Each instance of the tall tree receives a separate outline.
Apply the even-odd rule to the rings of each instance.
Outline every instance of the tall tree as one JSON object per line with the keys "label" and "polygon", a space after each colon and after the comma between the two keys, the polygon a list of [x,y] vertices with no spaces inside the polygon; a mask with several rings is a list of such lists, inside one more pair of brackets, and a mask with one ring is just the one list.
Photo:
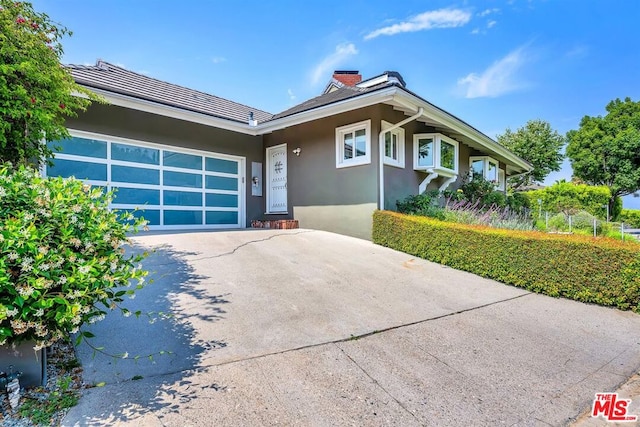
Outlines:
{"label": "tall tree", "polygon": [[616,198],[634,193],[640,190],[640,102],[634,102],[629,97],[624,100],[615,99],[606,106],[607,115],[594,117],[586,116],[582,118],[579,129],[568,131],[567,136],[569,142],[566,151],[572,166],[574,175],[591,185],[605,185],[611,190],[610,211],[614,211]]}
{"label": "tall tree", "polygon": [[0,0],[0,162],[9,161],[16,165],[48,157],[52,153],[43,141],[49,142],[69,137],[64,124],[65,117],[76,115],[78,111],[84,111],[93,99],[98,99],[95,95],[76,84],[69,72],[60,62],[63,51],[60,40],[63,36],[72,34],[69,30],[52,22],[46,14],[35,11],[30,3]]}
{"label": "tall tree", "polygon": [[533,165],[533,169],[531,173],[512,178],[508,181],[515,188],[543,181],[551,172],[560,170],[562,161],[564,157],[561,151],[565,143],[565,138],[556,131],[552,129],[549,123],[539,119],[528,121],[524,127],[519,128],[513,133],[508,127],[504,134],[497,137],[499,143],[508,148],[516,154]]}

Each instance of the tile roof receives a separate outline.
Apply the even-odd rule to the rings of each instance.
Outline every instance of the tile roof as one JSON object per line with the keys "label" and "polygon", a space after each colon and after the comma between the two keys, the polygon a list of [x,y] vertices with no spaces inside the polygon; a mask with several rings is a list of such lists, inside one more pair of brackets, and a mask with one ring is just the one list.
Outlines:
{"label": "tile roof", "polygon": [[325,93],[319,96],[315,97],[273,116],[272,120],[278,119],[338,102],[360,96],[366,93],[372,92],[395,85],[394,83],[386,83],[366,88],[362,88],[345,85],[333,91]]}
{"label": "tile roof", "polygon": [[100,89],[162,104],[207,115],[248,124],[249,113],[254,112],[254,119],[261,123],[269,120],[274,116],[267,112],[199,91],[172,84],[125,69],[98,59],[96,65],[87,66],[81,65],[66,65],[70,71],[77,83],[90,88]]}

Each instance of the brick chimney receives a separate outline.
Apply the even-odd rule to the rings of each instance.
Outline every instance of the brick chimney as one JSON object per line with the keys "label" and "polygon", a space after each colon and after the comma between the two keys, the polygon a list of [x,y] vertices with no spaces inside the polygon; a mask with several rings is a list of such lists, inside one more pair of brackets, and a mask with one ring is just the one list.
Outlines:
{"label": "brick chimney", "polygon": [[362,77],[359,71],[345,70],[335,70],[333,76],[334,79],[339,81],[347,86],[354,86],[362,81]]}

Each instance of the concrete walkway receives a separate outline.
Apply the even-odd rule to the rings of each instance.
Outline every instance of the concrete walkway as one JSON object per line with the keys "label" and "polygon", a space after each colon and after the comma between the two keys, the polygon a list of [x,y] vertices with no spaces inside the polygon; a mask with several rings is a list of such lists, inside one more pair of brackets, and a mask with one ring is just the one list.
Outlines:
{"label": "concrete walkway", "polygon": [[91,329],[98,336],[93,343],[111,352],[144,355],[170,350],[175,354],[132,362],[96,355],[84,345],[79,350],[87,382],[107,385],[90,389],[64,419],[64,425],[212,426],[241,425],[434,425],[567,425],[590,406],[596,392],[613,391],[640,368],[640,315],[541,296],[432,263],[360,240],[324,232],[304,230],[262,230],[250,231],[145,235],[134,239],[139,247],[156,249],[145,263],[155,281],[127,304],[133,309],[171,313],[171,318],[150,323],[148,319],[111,315]]}

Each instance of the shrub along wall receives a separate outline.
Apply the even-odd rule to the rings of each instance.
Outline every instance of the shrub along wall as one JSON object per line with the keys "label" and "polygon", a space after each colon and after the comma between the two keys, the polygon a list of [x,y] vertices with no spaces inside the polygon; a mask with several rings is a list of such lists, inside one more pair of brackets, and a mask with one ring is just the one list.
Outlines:
{"label": "shrub along wall", "polygon": [[538,232],[503,230],[486,227],[444,222],[436,219],[416,216],[409,216],[387,211],[375,211],[373,221],[373,242],[435,262],[539,293],[640,312],[640,246],[632,243],[625,244],[614,240],[574,235],[551,235]]}
{"label": "shrub along wall", "polygon": [[622,209],[619,219],[619,221],[623,222],[628,225],[634,228],[640,228],[640,210]]}

